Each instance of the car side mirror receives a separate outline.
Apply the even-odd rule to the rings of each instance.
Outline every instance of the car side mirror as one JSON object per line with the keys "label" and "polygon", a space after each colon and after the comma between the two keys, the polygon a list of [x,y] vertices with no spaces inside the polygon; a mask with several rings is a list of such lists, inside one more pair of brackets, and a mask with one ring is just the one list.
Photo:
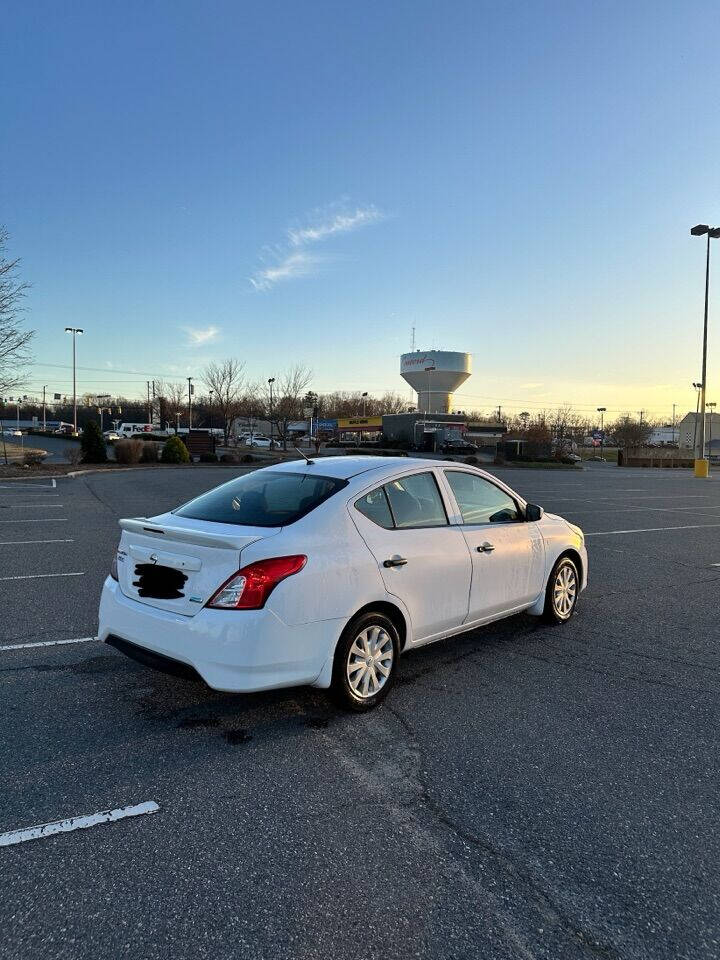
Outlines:
{"label": "car side mirror", "polygon": [[528,503],[525,509],[525,519],[530,522],[541,520],[544,514],[543,508],[539,505]]}

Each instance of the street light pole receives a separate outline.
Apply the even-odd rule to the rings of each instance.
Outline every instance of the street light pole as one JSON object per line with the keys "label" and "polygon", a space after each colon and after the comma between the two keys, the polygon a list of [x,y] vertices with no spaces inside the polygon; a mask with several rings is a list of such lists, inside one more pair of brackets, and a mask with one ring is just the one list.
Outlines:
{"label": "street light pole", "polygon": [[270,450],[273,446],[273,383],[275,382],[275,378],[273,377],[268,379],[269,390],[270,398],[269,396],[270,410]]}
{"label": "street light pole", "polygon": [[709,421],[709,428],[708,451],[708,459],[711,463],[712,453],[712,418],[714,414],[714,409],[716,406],[716,402],[707,402],[707,407],[710,408]]}
{"label": "street light pole", "polygon": [[712,228],[705,224],[699,224],[691,228],[691,236],[707,236],[706,255],[705,288],[703,332],[702,366],[700,404],[700,419],[699,458],[696,449],[695,468],[695,477],[707,477],[709,473],[709,463],[705,456],[705,425],[707,354],[708,317],[709,283],[710,245],[711,238],[720,238],[720,228]]}
{"label": "street light pole", "polygon": [[209,391],[209,412],[210,434],[211,439],[212,443],[212,450],[214,454],[215,449],[215,445],[213,431],[212,406],[212,400],[214,391],[211,388]]}
{"label": "street light pole", "polygon": [[71,333],[72,337],[73,371],[73,426],[74,434],[77,434],[77,405],[76,382],[76,336],[84,334],[82,328],[66,327],[65,332]]}
{"label": "street light pole", "polygon": [[700,396],[701,382],[693,382],[692,386],[696,391],[697,398],[696,407],[696,417],[694,427],[694,436],[693,449],[694,453],[697,453],[699,419],[700,401]]}
{"label": "street light pole", "polygon": [[607,408],[601,407],[597,408],[597,412],[600,412],[601,418],[601,425],[600,429],[601,435],[600,441],[601,445],[601,455],[604,460],[604,414]]}
{"label": "street light pole", "polygon": [[43,431],[46,432],[46,393],[47,385],[43,385],[42,389],[43,391]]}
{"label": "street light pole", "polygon": [[188,418],[189,416],[188,425],[188,436],[192,427],[192,377],[187,377],[188,385]]}

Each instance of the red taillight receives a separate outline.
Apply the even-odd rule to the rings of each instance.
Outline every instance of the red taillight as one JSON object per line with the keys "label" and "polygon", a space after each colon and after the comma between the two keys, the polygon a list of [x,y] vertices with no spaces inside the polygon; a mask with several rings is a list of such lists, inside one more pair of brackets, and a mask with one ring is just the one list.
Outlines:
{"label": "red taillight", "polygon": [[262,608],[273,589],[284,579],[300,571],[307,561],[306,555],[293,555],[258,561],[242,568],[225,582],[206,604],[207,607],[218,609],[258,609]]}

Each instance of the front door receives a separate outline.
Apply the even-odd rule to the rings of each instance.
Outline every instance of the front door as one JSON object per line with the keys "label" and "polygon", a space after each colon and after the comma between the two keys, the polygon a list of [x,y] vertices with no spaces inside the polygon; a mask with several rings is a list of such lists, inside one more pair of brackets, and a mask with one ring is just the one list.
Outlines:
{"label": "front door", "polygon": [[468,547],[461,528],[449,525],[447,513],[433,471],[405,475],[368,492],[350,505],[351,514],[360,534],[376,560],[387,592],[399,598],[408,610],[412,625],[412,642],[426,641],[460,626],[467,618],[472,568]]}
{"label": "front door", "polygon": [[457,503],[462,521],[461,528],[470,550],[473,571],[467,623],[504,614],[529,605],[537,599],[543,587],[544,565],[544,542],[535,522],[525,522],[518,504],[507,492],[487,479],[467,471],[448,469],[443,471]]}

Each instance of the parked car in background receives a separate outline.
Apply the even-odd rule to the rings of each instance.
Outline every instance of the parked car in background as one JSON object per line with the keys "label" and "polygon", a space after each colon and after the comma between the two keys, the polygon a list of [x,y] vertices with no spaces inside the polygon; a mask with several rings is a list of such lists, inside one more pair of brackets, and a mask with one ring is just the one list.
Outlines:
{"label": "parked car in background", "polygon": [[256,435],[257,436],[248,437],[245,442],[245,445],[249,447],[264,448],[269,448],[275,443],[271,439],[264,436]]}
{"label": "parked car in background", "polygon": [[108,430],[103,433],[105,440],[110,441],[116,441],[120,439],[120,435],[114,430]]}
{"label": "parked car in background", "polygon": [[442,452],[451,452],[472,454],[478,452],[478,447],[473,443],[463,440],[448,440],[441,448]]}
{"label": "parked car in background", "polygon": [[527,502],[495,477],[466,465],[384,457],[351,456],[287,462],[240,476],[169,512],[154,517],[121,520],[122,537],[101,595],[98,638],[146,665],[203,681],[216,690],[243,692],[306,684],[329,689],[345,708],[364,712],[381,701],[396,678],[398,658],[409,650],[523,611],[561,625],[571,618],[587,581],[587,553],[580,528]]}

